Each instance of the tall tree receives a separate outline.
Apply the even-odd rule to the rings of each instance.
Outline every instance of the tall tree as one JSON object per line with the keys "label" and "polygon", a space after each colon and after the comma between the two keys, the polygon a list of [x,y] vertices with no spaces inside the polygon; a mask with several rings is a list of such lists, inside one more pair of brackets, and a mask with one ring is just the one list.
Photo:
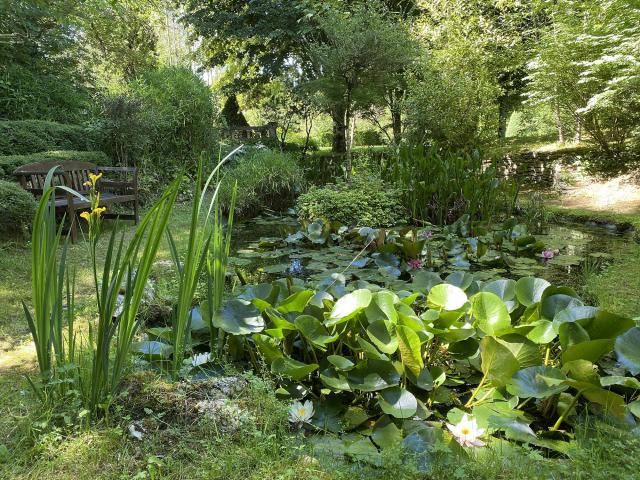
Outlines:
{"label": "tall tree", "polygon": [[531,84],[528,94],[532,102],[549,104],[560,115],[569,117],[588,134],[588,140],[598,145],[608,158],[616,158],[627,146],[629,138],[640,138],[640,39],[640,6],[634,0],[611,0],[600,2],[567,0],[553,5],[550,10],[552,21],[541,40],[535,57],[529,65]]}
{"label": "tall tree", "polygon": [[342,150],[342,143],[346,154],[345,168],[348,179],[351,173],[351,141],[346,136],[351,132],[354,114],[360,110],[365,110],[371,105],[376,103],[390,87],[394,88],[397,75],[405,70],[415,57],[414,43],[408,30],[395,16],[380,4],[371,2],[368,4],[357,4],[350,13],[332,10],[325,13],[319,19],[324,39],[320,42],[316,42],[309,51],[316,78],[310,82],[310,87],[322,93],[325,100],[327,111],[331,113],[334,123],[334,150]]}

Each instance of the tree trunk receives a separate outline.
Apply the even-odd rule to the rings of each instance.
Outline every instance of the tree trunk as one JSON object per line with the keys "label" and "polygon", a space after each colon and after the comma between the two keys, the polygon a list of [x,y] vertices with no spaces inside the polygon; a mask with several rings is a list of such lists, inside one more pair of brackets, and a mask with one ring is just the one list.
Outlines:
{"label": "tree trunk", "polygon": [[564,124],[561,117],[560,113],[560,109],[558,105],[556,103],[554,111],[554,116],[557,129],[558,133],[558,142],[560,143],[564,143],[565,141],[565,137]]}
{"label": "tree trunk", "polygon": [[401,113],[400,100],[403,94],[402,90],[396,88],[391,94],[392,104],[390,109],[391,111],[392,122],[393,142],[397,147],[400,143],[402,135],[402,122]]}
{"label": "tree trunk", "polygon": [[306,157],[306,155],[309,148],[310,142],[310,137],[311,131],[313,127],[313,118],[310,113],[306,113],[304,117],[305,121],[305,140],[302,155],[303,161]]}
{"label": "tree trunk", "polygon": [[333,125],[333,129],[332,152],[338,154],[342,154],[346,153],[346,139],[347,135],[345,121],[345,107],[341,105],[336,107],[332,113]]}
{"label": "tree trunk", "polygon": [[[345,139],[346,141],[345,157],[345,161],[344,165],[346,178],[347,182],[351,182],[352,164],[351,145],[352,147],[352,138]],[[351,128],[352,116],[350,104],[350,92],[347,96],[347,105],[344,111],[344,119],[345,133],[351,137]]]}
{"label": "tree trunk", "polygon": [[582,121],[580,117],[579,116],[576,120],[575,132],[574,137],[574,143],[579,143],[581,142],[582,134]]}
{"label": "tree trunk", "polygon": [[509,100],[507,95],[502,95],[498,100],[499,104],[498,133],[498,137],[501,141],[506,138],[507,123],[508,121],[510,111],[509,110]]}

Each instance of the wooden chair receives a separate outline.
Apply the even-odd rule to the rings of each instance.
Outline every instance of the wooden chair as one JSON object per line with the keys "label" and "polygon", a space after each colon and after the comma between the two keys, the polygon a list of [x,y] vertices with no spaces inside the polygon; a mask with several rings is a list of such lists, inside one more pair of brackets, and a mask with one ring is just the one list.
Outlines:
{"label": "wooden chair", "polygon": [[[137,167],[107,167],[97,166],[89,162],[73,161],[59,162],[51,161],[23,165],[14,171],[23,188],[38,197],[43,193],[45,179],[51,168],[58,166],[52,180],[54,185],[64,185],[80,193],[88,199],[89,192],[84,183],[89,181],[89,173],[98,174],[103,172],[103,176],[97,184],[97,188],[100,193],[100,206],[107,207],[107,211],[103,214],[104,218],[120,218],[132,220],[137,224],[139,217],[137,174]],[[56,210],[65,213],[70,223],[70,230],[72,242],[77,240],[78,211],[90,209],[89,201],[85,201],[61,189],[56,193],[55,202]],[[109,206],[117,204],[127,204],[133,209],[133,213],[126,214],[109,212]]]}

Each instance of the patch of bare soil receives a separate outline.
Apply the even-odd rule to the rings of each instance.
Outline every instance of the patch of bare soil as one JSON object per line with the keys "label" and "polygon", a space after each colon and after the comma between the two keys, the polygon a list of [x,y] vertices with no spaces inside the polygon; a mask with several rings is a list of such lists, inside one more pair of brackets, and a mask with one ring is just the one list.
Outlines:
{"label": "patch of bare soil", "polygon": [[640,186],[637,182],[637,177],[627,174],[607,180],[600,180],[590,177],[581,178],[573,185],[564,187],[561,197],[554,202],[560,207],[575,209],[584,209],[603,212],[620,213],[640,213]]}

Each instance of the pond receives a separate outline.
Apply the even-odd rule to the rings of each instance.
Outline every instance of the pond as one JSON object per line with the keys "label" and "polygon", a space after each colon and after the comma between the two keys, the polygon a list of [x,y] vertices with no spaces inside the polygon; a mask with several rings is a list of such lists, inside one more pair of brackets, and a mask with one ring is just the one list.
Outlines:
{"label": "pond", "polygon": [[[286,243],[285,239],[299,230],[300,226],[294,217],[286,215],[264,215],[259,217],[237,223],[234,229],[234,241],[231,262],[251,283],[263,282],[288,275],[302,279],[320,281],[332,273],[355,274],[356,278],[377,280],[368,270],[379,270],[380,262],[374,262],[370,251],[362,251],[363,244],[344,241],[336,241],[322,246],[297,242]],[[544,259],[539,255],[520,255],[510,268],[504,268],[450,265],[440,269],[441,274],[457,270],[470,270],[480,278],[495,275],[517,278],[529,275],[543,277],[553,283],[576,287],[581,285],[585,272],[598,271],[611,260],[613,253],[624,247],[626,243],[633,241],[631,235],[617,233],[614,229],[601,226],[572,223],[557,223],[549,226],[544,234],[535,235],[537,241],[544,243],[545,249],[553,252],[553,258]],[[358,261],[352,264],[353,259],[359,254]]]}

